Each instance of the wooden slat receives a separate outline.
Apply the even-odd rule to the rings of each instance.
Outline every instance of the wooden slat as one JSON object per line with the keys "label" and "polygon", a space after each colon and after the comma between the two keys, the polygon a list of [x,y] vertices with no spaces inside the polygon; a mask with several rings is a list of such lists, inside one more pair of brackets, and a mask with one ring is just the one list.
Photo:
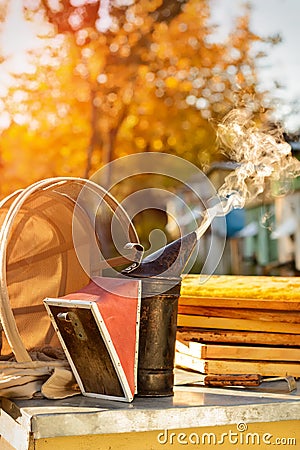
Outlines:
{"label": "wooden slat", "polygon": [[218,317],[229,318],[244,319],[259,320],[273,322],[279,322],[296,323],[300,324],[300,313],[297,311],[275,311],[260,309],[246,309],[224,308],[207,307],[191,306],[185,306],[179,305],[178,310],[178,314],[189,315],[196,315],[210,317]]}
{"label": "wooden slat", "polygon": [[175,357],[175,365],[178,367],[188,368],[204,374],[257,374],[263,376],[273,376],[284,377],[289,376],[300,377],[300,363],[259,361],[247,361],[225,360],[204,360],[180,353],[181,352],[176,352]]}
{"label": "wooden slat", "polygon": [[[192,353],[189,346],[190,343],[187,345],[183,343],[177,339],[176,340],[175,347],[176,351],[180,351],[179,352],[192,355]],[[201,345],[203,344],[198,344]]]}
{"label": "wooden slat", "polygon": [[178,326],[208,328],[214,329],[219,328],[219,329],[236,330],[270,332],[279,333],[300,334],[300,324],[276,322],[266,322],[257,320],[222,318],[224,317],[210,317],[190,315],[185,315],[179,314],[177,321]]}
{"label": "wooden slat", "polygon": [[203,344],[195,342],[190,342],[188,347],[186,346],[191,356],[197,357],[201,359],[232,359],[270,361],[289,361],[300,362],[300,348],[264,347],[257,347],[232,345],[210,344]]}
{"label": "wooden slat", "polygon": [[265,333],[261,332],[241,331],[222,329],[191,328],[186,327],[179,327],[177,330],[178,339],[185,341],[195,340],[200,342],[207,343],[242,344],[248,344],[278,346],[282,346],[291,347],[300,346],[300,335],[285,333],[270,333],[272,332]]}
{"label": "wooden slat", "polygon": [[207,296],[193,295],[188,296],[186,295],[181,295],[179,299],[179,306],[189,306],[210,307],[244,309],[244,308],[253,309],[279,310],[288,311],[296,311],[300,312],[300,303],[299,299],[292,298],[287,300],[287,299],[278,300],[269,298],[256,299],[252,298],[243,298],[239,297],[233,298]]}
{"label": "wooden slat", "polygon": [[205,365],[205,361],[195,357],[176,351],[175,354],[175,367],[183,368],[186,369],[190,369],[200,373],[207,374]]}

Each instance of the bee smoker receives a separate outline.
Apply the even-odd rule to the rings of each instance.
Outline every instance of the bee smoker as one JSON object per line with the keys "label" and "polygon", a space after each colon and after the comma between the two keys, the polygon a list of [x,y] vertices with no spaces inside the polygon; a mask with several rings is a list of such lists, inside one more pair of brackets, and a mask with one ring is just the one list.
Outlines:
{"label": "bee smoker", "polygon": [[140,325],[138,367],[138,396],[160,397],[161,396],[173,396],[174,374],[173,375],[177,324],[178,299],[180,294],[181,282],[181,275],[197,243],[197,232],[191,232],[160,249],[142,260],[140,264],[135,262],[121,272],[124,275],[138,278],[142,280],[142,291]]}

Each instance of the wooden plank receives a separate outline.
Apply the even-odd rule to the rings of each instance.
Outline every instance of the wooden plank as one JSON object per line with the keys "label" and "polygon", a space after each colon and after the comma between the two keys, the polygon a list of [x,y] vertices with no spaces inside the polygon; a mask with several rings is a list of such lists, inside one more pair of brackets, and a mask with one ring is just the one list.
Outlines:
{"label": "wooden plank", "polygon": [[[185,344],[178,340],[176,340],[175,347],[176,351],[180,351],[179,352],[192,355],[192,349],[191,351],[190,346]],[[200,356],[196,355],[194,355],[198,357]],[[199,345],[201,345],[200,343]]]}
{"label": "wooden plank", "polygon": [[178,314],[177,326],[192,327],[196,327],[216,329],[239,330],[251,331],[270,332],[279,333],[300,334],[300,324],[276,322],[266,322],[255,320],[223,318],[220,318],[190,315],[186,315]]}
{"label": "wooden plank", "polygon": [[196,315],[210,317],[220,317],[229,318],[246,319],[267,321],[272,322],[300,323],[300,311],[286,311],[270,310],[258,309],[226,308],[212,307],[206,306],[204,307],[200,306],[178,305],[178,313],[185,315]]}
{"label": "wooden plank", "polygon": [[184,342],[194,340],[199,342],[208,343],[241,344],[248,344],[276,346],[294,347],[299,346],[300,348],[300,335],[285,333],[266,333],[260,332],[242,331],[214,329],[179,327],[177,329],[177,337]]}
{"label": "wooden plank", "polygon": [[179,301],[179,306],[195,306],[208,307],[244,309],[244,308],[253,309],[279,310],[286,311],[295,311],[300,312],[300,302],[298,298],[284,299],[260,298],[262,299],[234,297],[236,298],[221,296],[223,297],[194,295],[185,295],[181,294]]}
{"label": "wooden plank", "polygon": [[203,374],[206,374],[205,360],[202,360],[193,356],[189,355],[176,351],[175,354],[175,367],[194,370],[194,371],[199,372]]}
{"label": "wooden plank", "polygon": [[[300,362],[300,348],[265,347],[244,346],[232,345],[208,344],[203,344],[196,342],[190,342],[188,346],[181,344],[188,349],[190,355],[203,359],[231,359],[271,361],[289,361]],[[175,347],[180,352],[179,347]]]}
{"label": "wooden plank", "polygon": [[179,352],[175,352],[175,366],[190,369],[205,374],[257,374],[263,376],[273,376],[284,377],[289,376],[300,377],[300,363],[283,362],[255,361],[218,360],[202,360],[189,355],[186,355]]}

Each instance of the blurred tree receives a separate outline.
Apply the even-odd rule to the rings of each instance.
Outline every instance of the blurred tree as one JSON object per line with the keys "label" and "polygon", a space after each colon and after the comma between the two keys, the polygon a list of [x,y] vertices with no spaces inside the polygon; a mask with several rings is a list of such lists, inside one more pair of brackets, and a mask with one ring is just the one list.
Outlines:
{"label": "blurred tree", "polygon": [[255,54],[251,52],[252,44],[260,38],[252,33],[249,27],[250,10],[246,10],[226,42],[217,45],[212,39],[213,27],[209,26],[209,0],[176,1],[172,0],[138,0],[134,3],[129,0],[102,0],[102,2],[82,0],[23,0],[23,13],[27,20],[51,25],[43,38],[43,45],[28,54],[35,69],[28,73],[18,74],[6,94],[2,113],[8,114],[2,135],[3,163],[6,167],[3,188],[5,192],[45,176],[66,175],[88,176],[101,165],[129,153],[144,151],[170,152],[187,159],[202,167],[208,166],[211,161],[219,157],[215,143],[214,120],[218,120],[231,108],[240,104],[248,104],[257,112],[263,103],[264,94],[256,90]]}

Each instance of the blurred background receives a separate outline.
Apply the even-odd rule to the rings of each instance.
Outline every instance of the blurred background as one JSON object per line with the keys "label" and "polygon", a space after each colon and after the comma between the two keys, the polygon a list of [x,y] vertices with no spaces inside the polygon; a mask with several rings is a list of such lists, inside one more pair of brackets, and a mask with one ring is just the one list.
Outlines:
{"label": "blurred background", "polygon": [[[216,125],[232,108],[248,106],[257,124],[270,128],[280,127],[282,139],[290,143],[294,156],[300,155],[300,90],[298,80],[300,65],[298,20],[300,9],[299,0],[271,0],[242,2],[238,0],[39,0],[0,0],[0,176],[0,199],[42,178],[61,176],[91,177],[98,169],[120,157],[141,152],[161,152],[173,154],[191,162],[203,171],[217,189],[233,168],[216,141]],[[226,217],[226,229],[219,230],[221,241],[227,233],[226,249],[215,273],[283,275],[300,275],[299,181],[286,178],[275,184],[257,200],[242,210],[235,210]],[[160,205],[164,200],[157,199],[158,207],[134,217],[134,221],[142,243],[149,247],[149,233],[154,229],[164,230],[167,242],[176,239],[179,231],[170,218],[176,217],[183,231],[190,232],[190,224],[185,222],[180,210],[181,204]],[[111,192],[120,201],[136,189],[149,185],[149,179],[134,177]],[[165,186],[179,195],[199,215],[199,206],[189,191],[175,184]],[[210,230],[201,243],[197,262],[192,270],[199,272],[212,238]],[[104,179],[100,181],[104,187],[110,181]]]}

